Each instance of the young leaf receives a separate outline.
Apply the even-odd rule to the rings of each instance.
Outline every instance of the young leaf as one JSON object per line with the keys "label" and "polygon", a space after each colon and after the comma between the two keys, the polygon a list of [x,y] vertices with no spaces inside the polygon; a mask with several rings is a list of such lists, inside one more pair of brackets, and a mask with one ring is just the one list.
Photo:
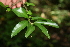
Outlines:
{"label": "young leaf", "polygon": [[8,7],[6,11],[8,11],[8,12],[12,10],[9,8]]}
{"label": "young leaf", "polygon": [[9,5],[6,5],[6,7],[9,7]]}
{"label": "young leaf", "polygon": [[29,18],[28,17],[26,10],[24,8],[20,7],[21,8],[16,8],[11,10],[19,17]]}
{"label": "young leaf", "polygon": [[16,35],[23,29],[28,25],[28,21],[24,20],[24,21],[19,22],[14,28],[12,31],[11,36],[11,38]]}
{"label": "young leaf", "polygon": [[57,28],[59,28],[59,27],[55,22],[49,21],[45,22],[47,21],[42,21],[41,20],[33,22],[36,23],[47,25]]}
{"label": "young leaf", "polygon": [[0,5],[5,8],[7,7],[1,2],[0,1]]}
{"label": "young leaf", "polygon": [[26,39],[35,29],[35,26],[34,26],[29,23],[27,29],[26,33],[25,34]]}
{"label": "young leaf", "polygon": [[29,5],[34,6],[36,6],[32,3],[30,3],[26,2],[27,6],[31,6]]}
{"label": "young leaf", "polygon": [[34,24],[39,27],[46,36],[50,39],[50,37],[48,33],[48,31],[43,25],[39,24]]}
{"label": "young leaf", "polygon": [[29,10],[27,13],[27,14],[32,15],[32,12]]}

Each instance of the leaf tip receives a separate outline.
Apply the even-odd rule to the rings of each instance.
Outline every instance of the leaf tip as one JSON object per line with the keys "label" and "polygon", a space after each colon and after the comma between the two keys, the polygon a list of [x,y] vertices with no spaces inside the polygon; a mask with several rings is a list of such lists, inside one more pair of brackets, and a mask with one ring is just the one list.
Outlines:
{"label": "leaf tip", "polygon": [[11,39],[13,37],[11,33]]}
{"label": "leaf tip", "polygon": [[50,39],[50,36],[47,37]]}
{"label": "leaf tip", "polygon": [[58,28],[59,28],[59,26],[55,27]]}
{"label": "leaf tip", "polygon": [[25,32],[25,34],[26,39],[27,37]]}
{"label": "leaf tip", "polygon": [[25,37],[27,38],[26,34]]}

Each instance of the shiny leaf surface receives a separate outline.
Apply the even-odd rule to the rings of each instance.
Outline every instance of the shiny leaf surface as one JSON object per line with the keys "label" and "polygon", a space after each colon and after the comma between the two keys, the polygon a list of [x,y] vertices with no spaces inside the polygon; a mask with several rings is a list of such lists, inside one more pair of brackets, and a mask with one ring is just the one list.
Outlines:
{"label": "shiny leaf surface", "polygon": [[51,22],[56,23],[51,20],[42,18],[43,17],[32,17],[31,21],[32,20],[43,20],[49,22]]}
{"label": "shiny leaf surface", "polygon": [[27,28],[27,30],[25,34],[26,39],[35,29],[35,26],[34,26],[30,24],[29,24]]}
{"label": "shiny leaf surface", "polygon": [[59,26],[55,23],[51,21],[46,21],[48,22],[44,21],[39,21],[41,20],[33,22],[36,23],[47,25],[57,28],[59,28]]}
{"label": "shiny leaf surface", "polygon": [[45,35],[50,39],[50,37],[48,33],[48,31],[43,25],[39,24],[35,24],[36,26],[40,28]]}
{"label": "shiny leaf surface", "polygon": [[13,30],[11,34],[11,38],[12,37],[16,35],[23,29],[28,25],[28,21],[24,20],[25,21],[22,21],[17,24],[16,25]]}
{"label": "shiny leaf surface", "polygon": [[29,18],[28,17],[26,10],[24,8],[20,7],[21,8],[16,8],[11,10],[19,17]]}

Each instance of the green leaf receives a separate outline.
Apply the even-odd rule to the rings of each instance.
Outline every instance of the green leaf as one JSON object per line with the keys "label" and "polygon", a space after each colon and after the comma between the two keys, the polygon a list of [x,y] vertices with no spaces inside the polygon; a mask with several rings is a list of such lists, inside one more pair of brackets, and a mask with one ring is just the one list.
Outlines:
{"label": "green leaf", "polygon": [[6,11],[8,11],[8,12],[12,10],[9,8],[8,7]]}
{"label": "green leaf", "polygon": [[32,12],[29,10],[27,13],[27,14],[32,15]]}
{"label": "green leaf", "polygon": [[32,17],[31,21],[32,20],[41,20],[53,22],[52,20],[41,18],[43,17]]}
{"label": "green leaf", "polygon": [[32,17],[31,21],[32,20],[47,20],[41,17]]}
{"label": "green leaf", "polygon": [[59,27],[56,23],[51,21],[46,21],[48,22],[39,20],[34,22],[35,23],[37,23],[47,25],[57,28],[59,28]]}
{"label": "green leaf", "polygon": [[21,8],[16,8],[11,10],[19,17],[29,18],[28,17],[26,10],[24,8],[20,7]]}
{"label": "green leaf", "polygon": [[25,21],[22,21],[17,24],[16,25],[12,31],[11,36],[11,38],[16,35],[23,29],[28,25],[28,21],[24,20]]}
{"label": "green leaf", "polygon": [[24,3],[28,5],[26,6],[31,6],[29,5],[34,6],[36,6],[32,3],[25,2],[27,3]]}
{"label": "green leaf", "polygon": [[[49,20],[49,19],[45,19],[41,17],[32,17],[32,19],[31,20],[39,20],[33,23],[40,23],[40,24],[48,25],[56,28],[59,28],[59,26],[54,22],[52,20]],[[43,19],[44,21],[42,21]],[[40,21],[39,21],[40,20]]]}
{"label": "green leaf", "polygon": [[35,29],[35,26],[34,26],[29,23],[27,29],[26,33],[25,34],[26,39]]}
{"label": "green leaf", "polygon": [[6,7],[9,7],[9,5],[6,5]]}
{"label": "green leaf", "polygon": [[46,36],[50,39],[50,37],[48,33],[48,31],[43,25],[39,24],[34,24],[39,27]]}
{"label": "green leaf", "polygon": [[5,8],[7,7],[1,2],[0,1],[0,5]]}

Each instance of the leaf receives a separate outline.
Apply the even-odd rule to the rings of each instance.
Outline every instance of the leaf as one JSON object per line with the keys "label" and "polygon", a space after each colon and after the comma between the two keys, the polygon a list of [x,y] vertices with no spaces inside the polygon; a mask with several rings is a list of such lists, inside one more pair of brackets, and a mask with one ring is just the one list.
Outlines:
{"label": "leaf", "polygon": [[11,10],[19,17],[29,18],[28,17],[26,10],[24,8],[20,7],[21,8],[16,8]]}
{"label": "leaf", "polygon": [[5,8],[7,7],[1,2],[0,1],[0,5]]}
{"label": "leaf", "polygon": [[32,15],[32,12],[29,10],[27,13],[27,14]]}
{"label": "leaf", "polygon": [[32,20],[47,20],[41,17],[32,17],[31,21]]}
{"label": "leaf", "polygon": [[29,5],[34,6],[36,6],[32,3],[30,3],[26,2],[27,6],[31,6]]}
{"label": "leaf", "polygon": [[12,10],[9,8],[8,7],[6,11],[8,11],[8,12]]}
{"label": "leaf", "polygon": [[48,33],[48,31],[43,25],[39,24],[34,24],[39,27],[46,36],[50,39],[50,37]]}
{"label": "leaf", "polygon": [[[49,20],[49,19],[45,19],[41,17],[32,17],[32,19],[31,20],[39,20],[33,23],[40,23],[40,24],[48,25],[56,28],[59,28],[59,26],[54,22],[52,20]],[[42,21],[43,19],[44,21]],[[39,21],[40,20],[40,21]]]}
{"label": "leaf", "polygon": [[53,22],[52,20],[41,18],[43,17],[32,17],[31,21],[32,20],[41,20]]}
{"label": "leaf", "polygon": [[35,26],[34,26],[30,24],[29,24],[27,28],[27,30],[25,34],[26,39],[35,29]]}
{"label": "leaf", "polygon": [[6,7],[9,7],[9,5],[6,5]]}
{"label": "leaf", "polygon": [[46,21],[50,21],[52,20],[41,18],[43,17],[32,17],[31,21],[32,20],[42,20]]}
{"label": "leaf", "polygon": [[33,22],[36,23],[47,25],[57,28],[59,28],[59,27],[55,22],[49,21],[45,22],[47,21],[42,21],[41,20]]}
{"label": "leaf", "polygon": [[16,25],[12,31],[11,36],[11,38],[16,35],[23,29],[27,26],[28,22],[29,21],[23,20],[25,21],[22,21],[17,24]]}

